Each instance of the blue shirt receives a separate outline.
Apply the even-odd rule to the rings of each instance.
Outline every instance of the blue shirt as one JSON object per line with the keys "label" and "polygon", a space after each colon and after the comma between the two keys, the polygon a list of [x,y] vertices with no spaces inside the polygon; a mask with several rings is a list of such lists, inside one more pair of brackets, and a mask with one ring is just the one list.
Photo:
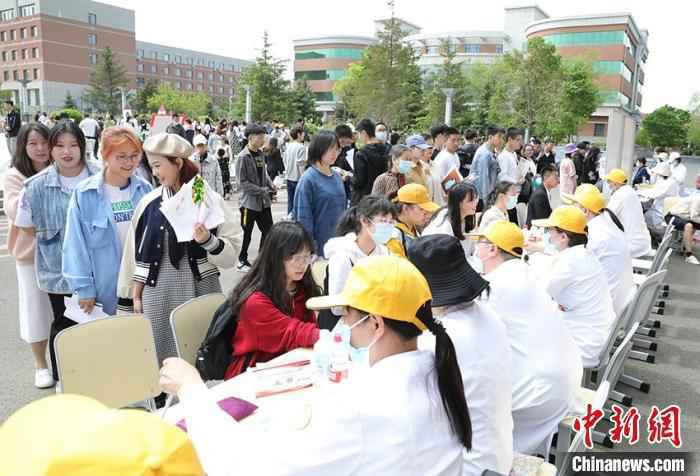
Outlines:
{"label": "blue shirt", "polygon": [[492,151],[488,147],[485,142],[476,151],[471,167],[470,173],[476,176],[474,184],[478,191],[479,195],[485,206],[489,199],[489,196],[495,188],[498,174],[498,163],[494,156]]}
{"label": "blue shirt", "polygon": [[335,229],[346,208],[347,200],[344,186],[340,175],[333,171],[331,177],[320,172],[314,167],[309,167],[302,176],[297,185],[294,197],[293,216],[312,236],[316,244],[316,255],[322,256],[325,243],[331,238],[335,236]]}
{"label": "blue shirt", "polygon": [[[102,304],[104,312],[111,315],[116,314],[117,304],[117,284],[122,255],[122,242],[119,238],[113,205],[105,189],[104,174],[99,173],[80,183],[72,196],[68,209],[66,231],[66,238],[63,243],[63,255],[62,272],[71,289],[81,299],[95,298],[96,302]],[[130,181],[129,188],[132,205],[135,209],[140,200],[151,191],[151,185],[140,178],[133,176]],[[123,222],[123,217],[116,217]]]}

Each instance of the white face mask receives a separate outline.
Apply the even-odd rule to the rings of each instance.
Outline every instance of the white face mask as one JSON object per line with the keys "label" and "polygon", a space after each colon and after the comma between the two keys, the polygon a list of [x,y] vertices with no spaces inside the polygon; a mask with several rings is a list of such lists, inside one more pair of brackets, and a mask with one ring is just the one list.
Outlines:
{"label": "white face mask", "polygon": [[376,139],[380,141],[381,142],[386,142],[387,138],[387,132],[385,131],[377,131],[376,134]]}
{"label": "white face mask", "polygon": [[474,271],[481,275],[485,274],[484,273],[484,266],[483,262],[479,256],[476,249],[475,249],[474,253],[469,257],[467,259],[468,264],[474,269]]}

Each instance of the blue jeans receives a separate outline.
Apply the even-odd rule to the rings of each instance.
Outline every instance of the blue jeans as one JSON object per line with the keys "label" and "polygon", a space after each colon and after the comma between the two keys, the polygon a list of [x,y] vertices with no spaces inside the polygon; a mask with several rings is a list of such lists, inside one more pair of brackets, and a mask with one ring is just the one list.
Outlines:
{"label": "blue jeans", "polygon": [[287,180],[286,184],[287,184],[288,206],[288,214],[291,214],[292,212],[294,202],[295,190],[297,185],[297,181],[293,181]]}

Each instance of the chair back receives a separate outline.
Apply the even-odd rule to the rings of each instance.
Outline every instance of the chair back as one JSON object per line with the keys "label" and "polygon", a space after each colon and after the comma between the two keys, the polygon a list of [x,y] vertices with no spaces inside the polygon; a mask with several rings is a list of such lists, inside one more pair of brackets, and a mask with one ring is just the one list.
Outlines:
{"label": "chair back", "polygon": [[[658,248],[656,253],[653,258],[651,266],[647,274],[651,275],[659,270],[664,257],[669,250],[673,237],[673,233],[665,234]],[[669,223],[669,227],[671,226]]]}
{"label": "chair back", "polygon": [[615,388],[622,373],[623,372],[624,364],[628,357],[633,345],[633,338],[640,324],[635,323],[626,334],[623,340],[614,353],[602,377],[601,382],[608,382],[611,389]]}
{"label": "chair back", "polygon": [[631,311],[631,316],[626,323],[625,334],[627,334],[632,326],[636,323],[638,324],[646,320],[650,315],[658,294],[660,288],[663,284],[667,271],[662,270],[648,276],[640,286],[637,291],[637,297],[634,301]]}
{"label": "chair back", "polygon": [[[603,375],[611,360],[611,355],[618,337],[626,328],[628,323],[632,316],[632,312],[639,297],[638,289],[631,300],[626,304],[621,313],[617,316],[610,329],[610,333],[604,347],[603,347],[599,356],[599,364],[596,370],[599,377]],[[597,387],[591,382],[584,382],[584,386],[595,389]],[[599,383],[604,381],[598,378]]]}
{"label": "chair back", "polygon": [[170,316],[170,324],[175,340],[178,356],[194,366],[197,351],[204,339],[216,310],[227,299],[223,293],[213,293],[191,299],[174,309]]}
{"label": "chair back", "polygon": [[159,370],[151,322],[140,314],[99,319],[65,329],[56,336],[55,345],[58,368],[63,393],[71,393],[83,395],[93,398],[110,407],[119,408],[140,401],[152,398],[160,393],[159,382]]}

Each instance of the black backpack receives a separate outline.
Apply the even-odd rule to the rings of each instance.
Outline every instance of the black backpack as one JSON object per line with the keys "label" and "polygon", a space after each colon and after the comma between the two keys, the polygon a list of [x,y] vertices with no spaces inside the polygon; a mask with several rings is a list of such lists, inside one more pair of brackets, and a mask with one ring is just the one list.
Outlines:
{"label": "black backpack", "polygon": [[[232,340],[237,328],[239,316],[233,313],[231,300],[227,299],[215,312],[206,335],[197,352],[195,366],[204,380],[222,380],[233,358]],[[249,354],[246,358],[243,370],[247,367],[253,354]]]}

